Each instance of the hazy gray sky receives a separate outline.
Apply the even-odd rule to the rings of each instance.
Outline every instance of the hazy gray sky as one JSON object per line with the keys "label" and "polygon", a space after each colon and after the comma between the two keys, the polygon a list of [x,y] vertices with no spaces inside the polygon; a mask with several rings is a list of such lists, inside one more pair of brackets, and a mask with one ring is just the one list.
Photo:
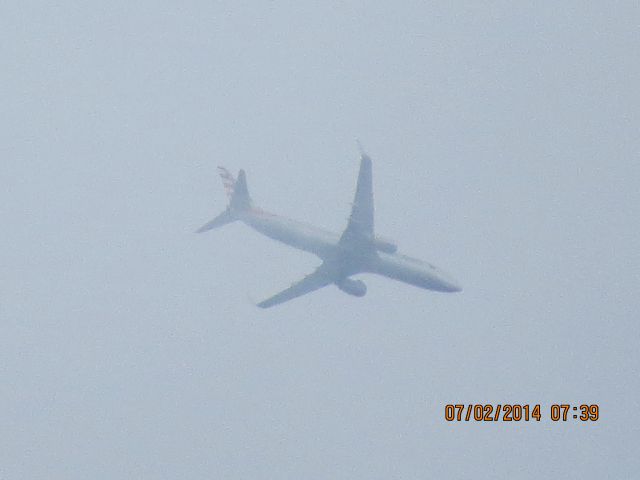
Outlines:
{"label": "hazy gray sky", "polygon": [[[637,2],[444,2],[79,2],[15,2],[0,7],[0,143],[2,276],[0,286],[0,479],[173,478],[332,479],[515,478],[636,478],[640,464],[640,301],[640,101],[640,8]],[[377,232],[397,240],[403,252],[424,258],[452,273],[466,288],[460,295],[440,294],[364,274],[369,294],[360,300],[331,287],[265,312],[250,303],[285,287],[313,269],[319,260],[271,241],[238,224],[201,236],[192,231],[225,208],[226,199],[214,167],[246,168],[251,195],[262,207],[338,231],[345,227],[358,169],[357,137],[373,158]],[[542,403],[544,419],[538,423],[445,423],[445,403]],[[554,423],[547,417],[550,403],[599,403],[602,417],[597,423]]]}

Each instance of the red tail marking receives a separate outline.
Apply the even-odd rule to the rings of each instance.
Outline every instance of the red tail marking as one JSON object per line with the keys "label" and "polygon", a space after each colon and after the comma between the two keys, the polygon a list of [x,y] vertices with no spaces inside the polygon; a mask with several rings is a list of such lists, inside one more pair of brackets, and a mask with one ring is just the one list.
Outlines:
{"label": "red tail marking", "polygon": [[222,180],[223,185],[226,193],[230,199],[233,194],[234,190],[234,186],[236,181],[234,177],[225,167],[219,166],[218,168],[219,174]]}

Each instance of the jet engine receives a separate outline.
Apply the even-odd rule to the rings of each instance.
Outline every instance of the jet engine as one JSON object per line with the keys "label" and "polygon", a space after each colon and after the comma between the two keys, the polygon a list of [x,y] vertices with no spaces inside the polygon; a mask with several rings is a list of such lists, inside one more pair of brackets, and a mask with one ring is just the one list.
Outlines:
{"label": "jet engine", "polygon": [[385,253],[392,254],[397,251],[397,245],[390,240],[383,237],[376,236],[374,239],[374,245],[376,249]]}
{"label": "jet engine", "polygon": [[367,291],[366,285],[363,281],[359,280],[353,280],[348,278],[344,278],[341,282],[337,283],[338,288],[346,293],[357,297],[361,297],[365,295]]}

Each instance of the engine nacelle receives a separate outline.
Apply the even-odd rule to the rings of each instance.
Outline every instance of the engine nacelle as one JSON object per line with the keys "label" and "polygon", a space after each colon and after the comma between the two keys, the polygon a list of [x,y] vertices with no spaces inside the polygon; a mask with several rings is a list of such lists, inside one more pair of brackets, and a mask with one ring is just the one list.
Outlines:
{"label": "engine nacelle", "polygon": [[341,282],[337,284],[338,288],[346,293],[357,297],[361,297],[365,295],[367,291],[366,285],[363,281],[359,280],[353,280],[348,278],[344,278]]}
{"label": "engine nacelle", "polygon": [[385,253],[392,254],[397,251],[397,245],[390,240],[383,237],[376,236],[374,239],[374,245],[376,249]]}

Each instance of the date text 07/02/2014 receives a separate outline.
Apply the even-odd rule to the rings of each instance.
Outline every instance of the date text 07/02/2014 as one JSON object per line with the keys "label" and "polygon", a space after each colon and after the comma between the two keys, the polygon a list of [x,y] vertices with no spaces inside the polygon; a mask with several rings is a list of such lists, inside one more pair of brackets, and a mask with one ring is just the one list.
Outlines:
{"label": "date text 07/02/2014", "polygon": [[444,411],[444,417],[447,422],[467,422],[471,421],[480,422],[500,422],[539,421],[545,417],[557,422],[577,421],[582,422],[596,422],[599,418],[599,404],[593,404],[553,404],[544,410],[540,404],[446,404]]}

